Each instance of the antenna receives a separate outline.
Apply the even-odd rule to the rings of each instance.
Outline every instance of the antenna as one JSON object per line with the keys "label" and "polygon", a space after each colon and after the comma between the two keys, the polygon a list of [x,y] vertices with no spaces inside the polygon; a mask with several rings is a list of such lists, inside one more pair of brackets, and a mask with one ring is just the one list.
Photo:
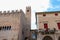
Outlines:
{"label": "antenna", "polygon": [[31,4],[28,2],[31,0],[27,0],[27,5]]}

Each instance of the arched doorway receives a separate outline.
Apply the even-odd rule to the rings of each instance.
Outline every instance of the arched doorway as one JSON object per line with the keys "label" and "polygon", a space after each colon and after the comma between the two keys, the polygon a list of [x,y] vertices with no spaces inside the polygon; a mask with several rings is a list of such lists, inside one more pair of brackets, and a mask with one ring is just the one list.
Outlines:
{"label": "arched doorway", "polygon": [[60,36],[59,35],[58,40],[60,40]]}
{"label": "arched doorway", "polygon": [[53,40],[52,37],[48,36],[46,36],[41,40]]}
{"label": "arched doorway", "polygon": [[28,37],[25,37],[25,40],[28,40]]}

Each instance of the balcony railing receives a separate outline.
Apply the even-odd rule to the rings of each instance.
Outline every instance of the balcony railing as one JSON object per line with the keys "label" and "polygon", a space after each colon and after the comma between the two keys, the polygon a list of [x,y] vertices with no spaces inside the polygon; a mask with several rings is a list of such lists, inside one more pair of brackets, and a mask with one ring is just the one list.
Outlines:
{"label": "balcony railing", "polygon": [[41,29],[38,31],[42,34],[54,34],[56,30],[55,28],[51,29],[47,29],[43,30],[45,29]]}

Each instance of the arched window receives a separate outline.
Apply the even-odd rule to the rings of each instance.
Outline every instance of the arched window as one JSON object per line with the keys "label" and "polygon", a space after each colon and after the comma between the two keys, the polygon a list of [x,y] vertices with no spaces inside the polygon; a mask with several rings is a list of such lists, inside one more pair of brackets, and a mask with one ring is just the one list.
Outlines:
{"label": "arched window", "polygon": [[46,36],[41,40],[53,40],[52,37],[48,36]]}
{"label": "arched window", "polygon": [[25,40],[28,40],[28,37],[25,37]]}
{"label": "arched window", "polygon": [[4,39],[2,40],[6,40],[8,39]]}

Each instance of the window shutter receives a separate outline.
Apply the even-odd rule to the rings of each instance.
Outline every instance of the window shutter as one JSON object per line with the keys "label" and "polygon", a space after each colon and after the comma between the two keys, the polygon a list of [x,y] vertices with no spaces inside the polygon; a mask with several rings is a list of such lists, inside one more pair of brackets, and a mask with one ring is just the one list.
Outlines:
{"label": "window shutter", "polygon": [[60,28],[60,23],[57,23],[58,27],[59,30]]}
{"label": "window shutter", "polygon": [[46,22],[44,25],[45,30],[46,29],[48,28],[48,24]]}

